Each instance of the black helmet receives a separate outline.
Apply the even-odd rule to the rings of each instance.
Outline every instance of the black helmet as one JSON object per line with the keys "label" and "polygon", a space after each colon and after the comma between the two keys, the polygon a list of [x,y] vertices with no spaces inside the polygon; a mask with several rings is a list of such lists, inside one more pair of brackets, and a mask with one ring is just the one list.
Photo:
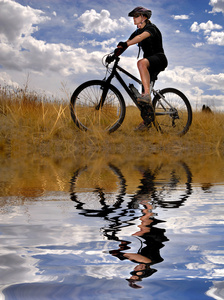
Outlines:
{"label": "black helmet", "polygon": [[150,18],[152,14],[152,11],[143,7],[139,6],[140,7],[137,7],[131,11],[128,15],[128,16],[133,17],[138,14],[139,14],[143,15],[147,17],[147,19],[151,19]]}

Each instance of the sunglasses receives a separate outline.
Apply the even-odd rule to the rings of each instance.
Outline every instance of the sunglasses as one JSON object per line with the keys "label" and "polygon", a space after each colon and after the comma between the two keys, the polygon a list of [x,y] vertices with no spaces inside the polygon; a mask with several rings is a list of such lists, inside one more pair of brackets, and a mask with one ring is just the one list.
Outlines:
{"label": "sunglasses", "polygon": [[133,16],[135,17],[133,18],[139,18],[137,17],[141,16],[141,14],[137,14]]}

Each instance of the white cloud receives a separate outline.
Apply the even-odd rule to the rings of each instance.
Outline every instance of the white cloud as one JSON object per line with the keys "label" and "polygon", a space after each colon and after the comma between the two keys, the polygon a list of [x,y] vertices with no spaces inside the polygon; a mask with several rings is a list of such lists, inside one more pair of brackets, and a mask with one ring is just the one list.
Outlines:
{"label": "white cloud", "polygon": [[[48,70],[59,73],[64,76],[68,76],[77,73],[86,73],[90,71],[96,74],[96,65],[90,62],[97,59],[101,62],[102,53],[93,52],[88,55],[87,50],[80,48],[75,49],[69,46],[63,44],[47,43],[45,41],[36,39],[31,35],[39,28],[32,26],[49,19],[41,16],[43,11],[32,9],[29,7],[25,7],[11,0],[5,0],[0,3],[0,23],[1,43],[0,60],[3,67],[8,70],[15,70],[23,72],[27,70],[31,70],[40,74]],[[87,58],[80,61],[80,57]],[[102,44],[106,47],[106,42]]]}
{"label": "white cloud", "polygon": [[198,87],[195,87],[191,90],[193,90],[195,96],[197,96],[197,97],[202,95],[204,92],[203,90]]}
{"label": "white cloud", "polygon": [[[197,77],[198,73],[192,68],[185,68],[181,66],[178,66],[171,70],[169,70],[169,69],[164,72],[162,72],[160,76],[163,77],[165,76],[167,81],[169,82],[173,82],[177,84],[187,85],[190,86],[192,82],[192,79],[194,82],[194,78],[195,76]],[[207,72],[207,69],[205,69],[200,72],[203,74]],[[195,79],[197,80],[197,78]]]}
{"label": "white cloud", "polygon": [[116,39],[114,38],[112,38],[108,40],[104,40],[103,42],[99,42],[94,39],[95,40],[91,40],[83,41],[82,42],[78,44],[83,47],[84,46],[89,44],[95,47],[97,46],[101,46],[103,51],[110,51],[114,50],[114,47],[115,49],[117,42],[116,44]]}
{"label": "white cloud", "polygon": [[[198,102],[203,103],[214,106],[215,108],[223,110],[224,108],[223,95],[211,95],[205,94],[206,88],[211,91],[211,90],[224,92],[224,73],[216,74],[211,74],[210,69],[206,68],[199,70],[178,66],[171,70],[167,69],[165,72],[161,72],[159,76],[159,80],[165,82],[165,83],[169,82],[169,85],[173,86],[181,90],[190,100],[193,106]],[[203,85],[203,89],[201,88]]]}
{"label": "white cloud", "polygon": [[1,72],[0,75],[0,85],[4,85],[3,86],[7,85],[12,87],[19,88],[19,84],[18,83],[13,81],[10,75],[5,72]]}
{"label": "white cloud", "polygon": [[211,12],[211,13],[215,13],[222,12],[224,15],[224,0],[210,0],[209,5],[211,5],[213,8]]}
{"label": "white cloud", "polygon": [[[35,78],[35,88],[38,89],[37,85],[43,81],[42,86],[43,89],[49,88],[56,83],[61,82],[63,77],[67,81],[77,73],[81,79],[84,74],[91,74],[95,77],[103,67],[101,63],[105,50],[109,50],[111,45],[116,42],[115,38],[106,41],[102,41],[101,44],[103,51],[94,51],[88,53],[87,49],[80,47],[76,48],[60,43],[48,43],[42,40],[38,40],[31,35],[38,30],[37,25],[50,19],[44,16],[42,11],[23,6],[11,0],[4,0],[4,2],[0,2],[0,40],[1,44],[0,61],[4,71],[0,73],[0,81],[4,84],[15,85],[17,81],[21,86],[21,80],[24,80],[24,75],[29,73],[31,78]],[[105,17],[107,22],[112,21],[108,17],[107,13],[100,15]],[[126,23],[121,20],[120,25]],[[73,87],[74,89],[75,80],[73,79]],[[19,76],[20,80],[14,80]]]}
{"label": "white cloud", "polygon": [[25,36],[29,36],[39,29],[34,25],[48,20],[50,19],[42,14],[44,14],[41,10],[33,9],[29,6],[25,7],[21,5],[16,2],[9,0],[0,1],[0,38],[9,42],[15,42],[16,39],[20,39]]}
{"label": "white cloud", "polygon": [[222,29],[222,26],[218,24],[214,24],[213,22],[209,20],[207,23],[203,23],[197,24],[199,23],[195,22],[191,25],[191,28],[190,28],[192,32],[199,32],[200,30],[204,31],[204,34],[208,34],[209,33],[213,30],[217,30]]}
{"label": "white cloud", "polygon": [[189,15],[174,15],[172,16],[174,20],[185,20],[189,19]]}
{"label": "white cloud", "polygon": [[193,46],[193,47],[198,48],[204,45],[204,43],[200,43],[202,42],[198,43],[195,43]]}
{"label": "white cloud", "polygon": [[208,44],[215,44],[220,46],[224,46],[224,31],[221,32],[213,31],[210,36],[206,37]]}
{"label": "white cloud", "polygon": [[[191,31],[194,32],[204,31],[205,38],[208,44],[212,44],[222,46],[224,45],[224,31],[219,32],[214,30],[219,30],[223,28],[222,26],[218,24],[214,24],[213,22],[209,20],[207,23],[203,23],[197,24],[199,23],[195,22],[191,25]],[[197,43],[193,46],[195,47],[199,47],[203,45],[203,43]]]}
{"label": "white cloud", "polygon": [[172,70],[165,70],[167,71],[161,73],[160,77],[166,77],[168,81],[182,84],[183,85],[192,86],[196,83],[197,84],[202,83],[208,86],[210,90],[214,90],[218,89],[224,91],[224,73],[216,74],[210,74],[210,69],[206,68],[199,70],[198,70],[191,68],[186,68],[179,66],[177,67],[176,67]]}
{"label": "white cloud", "polygon": [[110,17],[110,12],[107,10],[103,10],[102,9],[100,13],[98,13],[93,9],[84,12],[78,19],[83,23],[83,27],[79,30],[87,33],[91,33],[95,32],[99,34],[105,33],[109,33],[116,30],[120,29],[120,30],[126,27],[130,26],[130,22],[126,19],[122,17],[118,20],[114,19],[113,21]]}

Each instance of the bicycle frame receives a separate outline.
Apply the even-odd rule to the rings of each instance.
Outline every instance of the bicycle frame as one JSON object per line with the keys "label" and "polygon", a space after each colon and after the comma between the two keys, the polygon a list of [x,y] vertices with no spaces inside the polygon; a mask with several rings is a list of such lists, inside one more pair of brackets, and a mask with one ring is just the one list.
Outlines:
{"label": "bicycle frame", "polygon": [[100,106],[104,103],[109,86],[113,78],[116,77],[116,79],[117,79],[128,94],[137,107],[140,109],[140,107],[137,101],[137,100],[127,85],[118,72],[117,69],[135,81],[140,84],[142,84],[142,82],[137,78],[130,73],[128,72],[118,65],[118,63],[120,59],[121,58],[117,57],[115,58],[115,62],[110,75],[105,81],[106,83],[106,89],[105,87],[103,93]]}
{"label": "bicycle frame", "polygon": [[[141,85],[142,85],[142,82],[136,77],[118,65],[118,63],[120,59],[119,57],[115,57],[115,62],[110,75],[105,81],[106,83],[106,89],[105,87],[102,95],[101,102],[98,107],[98,108],[102,107],[102,106],[104,102],[108,91],[109,85],[114,77],[118,80],[127,93],[138,108],[140,110],[142,109],[141,108],[136,98],[133,94],[133,93],[129,88],[123,79],[118,72],[117,69],[135,81]],[[154,90],[153,85],[154,87],[155,81],[154,79],[150,84],[150,90],[153,95],[159,95],[160,99],[162,98],[170,108],[171,110],[172,111],[162,112],[156,112],[155,115],[172,115],[176,113],[176,109],[171,106],[169,102],[167,102],[164,96],[159,93],[159,91]],[[161,106],[163,106],[161,102],[161,100],[159,100]]]}

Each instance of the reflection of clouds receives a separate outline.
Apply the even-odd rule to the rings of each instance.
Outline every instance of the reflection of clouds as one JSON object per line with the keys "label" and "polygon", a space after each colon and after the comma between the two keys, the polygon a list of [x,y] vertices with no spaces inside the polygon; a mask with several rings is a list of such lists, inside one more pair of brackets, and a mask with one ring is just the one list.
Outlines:
{"label": "reflection of clouds", "polygon": [[224,269],[215,269],[219,266],[209,263],[205,264],[195,263],[191,263],[186,265],[187,269],[192,270],[202,270],[206,271],[205,275],[204,272],[201,276],[197,274],[197,276],[187,276],[190,278],[199,278],[214,279],[223,278],[224,276]]}
{"label": "reflection of clouds", "polygon": [[[165,210],[159,209],[158,214],[160,218],[166,220],[166,221],[163,225],[168,233],[168,238],[174,243],[168,245],[173,247],[167,254],[165,258],[166,262],[174,260],[173,264],[177,268],[175,274],[170,276],[168,268],[163,274],[167,273],[167,276],[175,278],[182,273],[184,278],[185,277],[194,279],[199,278],[206,280],[219,280],[224,278],[224,252],[221,247],[223,243],[223,217],[224,213],[223,208],[223,185],[212,186],[212,194],[209,194],[202,191],[200,186],[193,187],[193,192],[190,198],[185,203],[185,205],[177,210]],[[211,297],[215,299],[224,299],[217,296],[212,295],[215,289],[208,292]],[[173,257],[172,251],[175,251],[176,256]]]}
{"label": "reflection of clouds", "polygon": [[[219,254],[222,254],[222,256],[218,255],[214,256],[210,255],[212,256],[207,255],[207,259],[213,263],[219,263],[224,265],[224,251],[219,251]],[[214,251],[213,254],[216,254],[216,251]],[[207,252],[206,250],[205,253]],[[224,272],[224,269],[223,270]]]}
{"label": "reflection of clouds", "polygon": [[[198,187],[194,187],[194,192],[192,196],[186,202],[183,208],[176,214],[172,215],[172,211],[170,211],[169,217],[166,221],[166,227],[172,230],[176,234],[184,233],[185,234],[199,233],[204,234],[209,233],[214,225],[217,227],[224,224],[223,216],[224,214],[224,210],[221,205],[223,202],[223,186],[217,186],[217,188],[214,187],[214,192],[211,197],[211,195],[204,193],[202,194]],[[160,216],[164,213],[163,212],[159,212]]]}
{"label": "reflection of clouds", "polygon": [[[57,276],[53,275],[52,276],[48,275],[44,275],[40,274],[39,266],[38,264],[39,260],[33,257],[31,253],[27,253],[24,248],[22,252],[20,248],[20,255],[16,253],[18,249],[14,249],[12,252],[1,256],[1,261],[0,265],[1,271],[1,286],[4,286],[4,288],[9,285],[20,283],[51,281],[57,280]],[[39,274],[38,276],[35,275]]]}
{"label": "reflection of clouds", "polygon": [[224,281],[221,282],[213,281],[213,286],[206,292],[206,296],[207,295],[213,298],[214,299],[219,300],[223,300],[224,298]]}
{"label": "reflection of clouds", "polygon": [[210,219],[208,222],[208,218],[204,217],[194,217],[192,220],[191,217],[190,211],[188,215],[188,216],[175,217],[171,217],[167,222],[168,222],[167,227],[168,227],[173,230],[173,233],[178,234],[180,233],[185,234],[192,234],[199,233],[204,234],[208,233],[208,226],[213,224],[217,224],[217,223],[214,219],[213,223]]}
{"label": "reflection of clouds", "polygon": [[187,269],[192,270],[205,270],[206,272],[207,273],[202,275],[203,278],[212,279],[224,278],[224,251],[219,250],[221,251],[202,251],[201,256],[203,259],[204,263],[190,263],[186,265]]}
{"label": "reflection of clouds", "polygon": [[[88,248],[88,242],[99,241],[99,228],[90,227],[90,224],[83,224],[83,219],[75,214],[74,205],[71,201],[62,201],[60,196],[58,201],[41,201],[27,201],[26,204],[19,206],[11,206],[9,215],[5,213],[1,214],[1,224],[5,224],[1,228],[1,255],[0,253],[1,290],[5,289],[8,285],[23,283],[57,281],[59,278],[55,272],[52,276],[42,271],[43,260],[56,257],[60,260],[64,258],[71,257],[71,259],[77,259],[87,251],[84,247]],[[90,253],[86,255],[88,263],[92,263]],[[69,195],[64,194],[64,200],[69,200]],[[77,247],[81,242],[83,246],[83,250]],[[8,201],[11,201],[9,196]]]}
{"label": "reflection of clouds", "polygon": [[101,279],[104,278],[108,279],[119,278],[125,279],[126,278],[130,275],[130,264],[123,264],[121,265],[119,261],[118,262],[114,262],[114,264],[100,265],[95,266],[89,265],[90,266],[85,266],[85,270],[87,275],[92,277]]}
{"label": "reflection of clouds", "polygon": [[[2,290],[11,285],[25,283],[58,281],[63,280],[63,276],[54,272],[53,276],[45,263],[51,262],[53,265],[65,259],[76,266],[81,265],[85,274],[94,278],[104,278],[108,279],[117,277],[121,278],[125,278],[129,276],[130,268],[130,263],[126,262],[121,266],[118,260],[114,259],[111,255],[105,255],[113,242],[105,240],[99,229],[103,227],[107,222],[101,219],[85,218],[77,213],[74,208],[74,204],[66,193],[62,194],[52,193],[52,197],[48,195],[42,199],[34,198],[30,201],[27,200],[23,205],[10,207],[10,214],[2,214],[1,223],[5,225],[1,227],[1,270],[4,280],[2,283]],[[123,236],[130,236],[138,230],[139,219],[131,221],[133,222],[127,227],[124,219],[124,227],[120,229],[119,234]],[[139,250],[140,243],[135,237],[131,237],[133,249]],[[113,197],[109,194],[105,194],[105,199],[114,203]],[[64,266],[58,266],[59,270],[62,267],[70,270],[71,267],[66,261]],[[131,201],[128,196],[124,201]],[[9,237],[11,241],[9,247],[8,243]],[[70,276],[71,272],[65,275]]]}

